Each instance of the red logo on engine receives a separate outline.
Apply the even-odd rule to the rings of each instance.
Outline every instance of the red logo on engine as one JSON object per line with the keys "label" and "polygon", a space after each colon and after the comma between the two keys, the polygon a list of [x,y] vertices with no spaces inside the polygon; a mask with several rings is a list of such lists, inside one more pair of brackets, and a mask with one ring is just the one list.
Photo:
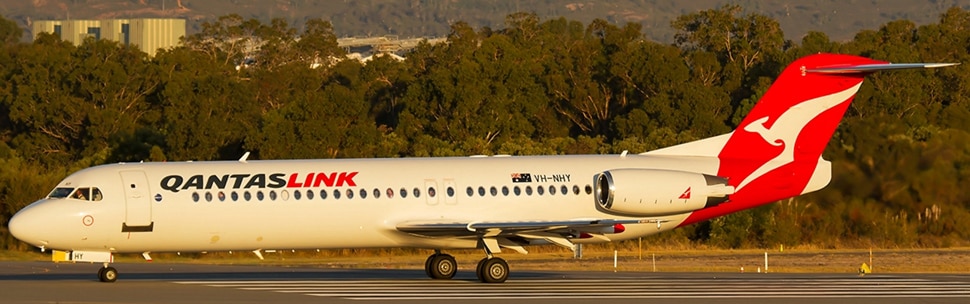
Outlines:
{"label": "red logo on engine", "polygon": [[682,199],[690,199],[691,197],[691,187],[689,187],[677,198]]}

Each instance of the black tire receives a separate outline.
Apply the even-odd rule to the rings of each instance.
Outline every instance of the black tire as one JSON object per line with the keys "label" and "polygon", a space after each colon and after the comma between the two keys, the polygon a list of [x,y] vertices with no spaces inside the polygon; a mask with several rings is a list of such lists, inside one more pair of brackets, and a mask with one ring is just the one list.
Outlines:
{"label": "black tire", "polygon": [[431,264],[430,272],[433,279],[449,279],[453,278],[457,271],[457,264],[453,256],[446,254],[441,254],[436,256],[432,259]]}
{"label": "black tire", "polygon": [[484,282],[487,280],[484,278],[484,271],[486,262],[490,259],[484,258],[477,263],[476,272],[476,277],[477,277],[479,281]]}
{"label": "black tire", "polygon": [[435,278],[432,274],[432,263],[435,257],[436,257],[440,254],[431,254],[426,260],[425,265],[425,269],[426,275],[430,278]]}
{"label": "black tire", "polygon": [[99,271],[98,275],[101,282],[112,283],[110,282],[115,282],[117,280],[117,276],[118,274],[116,269],[112,267],[105,267],[100,270]]}
{"label": "black tire", "polygon": [[483,265],[482,274],[481,278],[483,283],[502,283],[506,281],[508,277],[509,273],[508,265],[504,259],[498,258],[488,259]]}

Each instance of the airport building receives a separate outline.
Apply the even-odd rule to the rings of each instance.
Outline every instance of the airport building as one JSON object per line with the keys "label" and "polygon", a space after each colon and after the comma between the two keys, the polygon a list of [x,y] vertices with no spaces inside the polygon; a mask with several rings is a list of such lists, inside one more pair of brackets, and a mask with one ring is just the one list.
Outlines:
{"label": "airport building", "polygon": [[165,49],[180,45],[180,38],[185,37],[186,29],[186,20],[180,19],[142,18],[144,19],[117,19],[95,20],[43,20],[33,22],[31,26],[34,40],[41,33],[51,33],[59,36],[63,40],[79,46],[86,38],[91,37],[97,40],[106,39],[119,42],[124,45],[135,45],[150,56],[154,56],[158,49]]}

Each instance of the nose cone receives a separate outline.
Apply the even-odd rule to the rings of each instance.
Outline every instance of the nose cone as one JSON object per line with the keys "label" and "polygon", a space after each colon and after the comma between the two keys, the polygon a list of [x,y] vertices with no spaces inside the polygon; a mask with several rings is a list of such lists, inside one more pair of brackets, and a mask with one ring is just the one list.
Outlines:
{"label": "nose cone", "polygon": [[18,212],[8,221],[8,228],[11,234],[17,239],[38,247],[47,245],[47,241],[42,239],[43,227],[44,220],[35,207],[39,203],[35,203]]}

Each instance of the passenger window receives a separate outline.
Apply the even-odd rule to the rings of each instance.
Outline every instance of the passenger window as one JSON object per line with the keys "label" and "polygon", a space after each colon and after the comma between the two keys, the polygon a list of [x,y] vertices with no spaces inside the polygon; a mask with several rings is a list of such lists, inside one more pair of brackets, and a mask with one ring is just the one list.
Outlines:
{"label": "passenger window", "polygon": [[217,196],[220,202],[221,202],[225,201],[226,197],[224,192],[223,191],[219,191]]}
{"label": "passenger window", "polygon": [[497,191],[496,187],[492,186],[491,188],[490,186],[490,191],[489,191],[492,196],[496,196],[497,195]]}
{"label": "passenger window", "polygon": [[575,195],[579,195],[580,191],[580,187],[579,189],[578,185],[573,185],[573,192]]}
{"label": "passenger window", "polygon": [[380,198],[381,192],[379,189],[375,188],[374,187],[373,194],[374,198]]}
{"label": "passenger window", "polygon": [[346,195],[347,199],[352,199],[354,196],[354,191],[351,189],[347,189],[346,191]]}
{"label": "passenger window", "polygon": [[450,197],[454,197],[455,195],[455,190],[454,188],[449,186],[446,191],[448,196]]}
{"label": "passenger window", "polygon": [[554,195],[556,194],[556,190],[555,186],[551,185],[549,187],[549,191],[550,195]]}
{"label": "passenger window", "polygon": [[420,191],[416,186],[413,190],[414,197],[416,198],[420,197]]}
{"label": "passenger window", "polygon": [[568,187],[564,185],[561,185],[560,188],[560,190],[563,195],[567,195],[569,191],[568,192]]}
{"label": "passenger window", "polygon": [[213,196],[211,192],[205,192],[205,199],[207,202],[211,202],[213,198]]}
{"label": "passenger window", "polygon": [[502,192],[503,196],[508,196],[509,194],[509,188],[507,186],[503,186],[502,188]]}
{"label": "passenger window", "polygon": [[230,195],[232,201],[237,201],[239,197],[237,192],[233,191]]}
{"label": "passenger window", "polygon": [[192,194],[192,198],[194,202],[199,202],[200,198],[200,196],[197,192],[193,192]]}
{"label": "passenger window", "polygon": [[270,200],[275,201],[277,199],[277,195],[275,191],[271,191],[270,190],[269,195]]}
{"label": "passenger window", "polygon": [[515,186],[513,189],[513,191],[516,196],[520,196],[521,194],[521,190],[519,186]]}
{"label": "passenger window", "polygon": [[[314,198],[314,194],[313,190],[307,190],[306,193],[306,197],[308,200],[312,200]],[[298,190],[297,192],[299,192]]]}
{"label": "passenger window", "polygon": [[544,190],[545,188],[541,186],[537,186],[539,187],[536,187],[536,191],[539,196],[540,194],[540,196],[544,194]]}
{"label": "passenger window", "polygon": [[469,187],[466,188],[466,192],[467,196],[471,197],[472,195],[473,197],[474,192],[473,188],[469,186]]}
{"label": "passenger window", "polygon": [[361,199],[365,199],[367,197],[367,193],[366,189],[360,189],[359,194],[360,192],[360,197]]}
{"label": "passenger window", "polygon": [[325,190],[320,190],[320,197],[322,200],[327,198],[328,194],[329,193]]}
{"label": "passenger window", "polygon": [[250,192],[249,191],[245,191],[243,195],[244,200],[246,201],[250,201],[252,198],[252,196]]}
{"label": "passenger window", "polygon": [[336,199],[340,199],[340,191],[336,189],[334,190],[333,191],[333,198]]}
{"label": "passenger window", "polygon": [[257,200],[262,201],[264,199],[264,195],[262,191],[257,191],[256,194]]}
{"label": "passenger window", "polygon": [[526,194],[531,196],[533,192],[532,187],[530,186],[526,186],[525,188],[525,192]]}
{"label": "passenger window", "polygon": [[479,196],[484,196],[485,194],[485,188],[481,186],[479,186],[478,189]]}
{"label": "passenger window", "polygon": [[386,190],[387,198],[393,198],[394,194],[394,192],[391,188],[387,188]]}
{"label": "passenger window", "polygon": [[[282,200],[284,201],[288,201],[289,197],[289,192],[286,190],[282,190],[280,194]],[[299,191],[294,191],[297,192]]]}
{"label": "passenger window", "polygon": [[406,198],[407,197],[407,193],[406,189],[402,187],[400,190],[400,194],[402,198]]}
{"label": "passenger window", "polygon": [[428,195],[432,198],[435,197],[436,193],[435,189],[433,187],[429,187],[427,191]]}
{"label": "passenger window", "polygon": [[592,193],[592,188],[591,186],[587,184],[585,187],[585,193],[588,195]]}
{"label": "passenger window", "polygon": [[293,196],[295,200],[300,200],[302,197],[302,192],[298,190],[297,190],[293,192]]}

